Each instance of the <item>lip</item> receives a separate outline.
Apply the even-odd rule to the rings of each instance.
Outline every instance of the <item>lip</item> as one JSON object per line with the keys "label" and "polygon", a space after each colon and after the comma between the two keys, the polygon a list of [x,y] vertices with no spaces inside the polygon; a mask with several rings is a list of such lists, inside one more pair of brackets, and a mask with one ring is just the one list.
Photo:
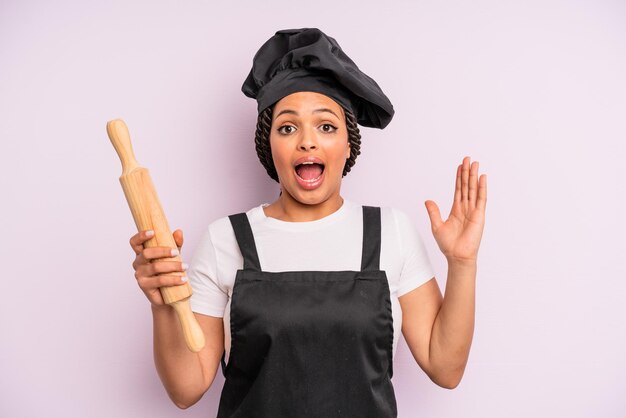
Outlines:
{"label": "lip", "polygon": [[323,160],[315,156],[307,156],[305,157],[301,157],[294,161],[293,165],[294,169],[297,165],[307,162],[317,163],[318,164],[325,165],[325,164]]}
{"label": "lip", "polygon": [[302,157],[295,160],[293,164],[294,170],[293,172],[297,182],[303,189],[308,190],[313,190],[319,187],[323,183],[325,176],[326,170],[324,170],[318,178],[313,180],[306,180],[299,177],[295,169],[296,165],[302,164],[306,162],[317,163],[315,164],[325,165],[324,161],[317,157],[313,156]]}

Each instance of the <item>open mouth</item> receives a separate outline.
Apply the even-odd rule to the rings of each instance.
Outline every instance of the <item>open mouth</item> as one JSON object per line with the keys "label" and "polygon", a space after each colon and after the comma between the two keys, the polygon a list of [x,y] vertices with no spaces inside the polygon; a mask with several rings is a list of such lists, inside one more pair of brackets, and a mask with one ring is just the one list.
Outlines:
{"label": "open mouth", "polygon": [[295,166],[295,170],[298,177],[303,181],[312,183],[317,181],[321,177],[325,167],[324,164],[322,164],[311,162],[305,162]]}

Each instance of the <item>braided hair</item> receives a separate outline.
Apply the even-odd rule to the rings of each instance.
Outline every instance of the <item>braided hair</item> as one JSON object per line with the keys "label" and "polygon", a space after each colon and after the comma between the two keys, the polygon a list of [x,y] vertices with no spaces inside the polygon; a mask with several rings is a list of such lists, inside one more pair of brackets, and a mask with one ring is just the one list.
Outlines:
{"label": "braided hair", "polygon": [[[273,162],[270,144],[270,134],[272,122],[273,105],[260,112],[258,116],[256,128],[255,139],[256,149],[258,157],[270,177],[277,182],[279,182],[278,176]],[[346,176],[354,165],[357,157],[360,153],[361,137],[356,118],[350,111],[345,110],[346,121],[346,125],[348,133],[348,141],[350,145],[350,156],[346,161],[343,171],[342,177]]]}

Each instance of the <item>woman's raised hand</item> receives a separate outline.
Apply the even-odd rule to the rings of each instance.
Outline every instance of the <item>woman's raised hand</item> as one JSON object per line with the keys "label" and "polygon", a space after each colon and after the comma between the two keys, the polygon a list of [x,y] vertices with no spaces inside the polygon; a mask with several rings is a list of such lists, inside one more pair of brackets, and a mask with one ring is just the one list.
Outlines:
{"label": "woman's raised hand", "polygon": [[487,197],[487,181],[486,174],[482,174],[479,179],[478,174],[479,163],[475,160],[470,166],[470,157],[466,156],[463,160],[462,164],[457,167],[455,192],[452,207],[448,219],[444,222],[441,217],[437,204],[431,200],[424,201],[431,223],[431,229],[438,246],[449,262],[476,262],[485,221],[485,212]]}
{"label": "woman's raised hand", "polygon": [[186,276],[182,276],[167,275],[162,273],[179,272],[185,271],[187,267],[185,263],[174,261],[158,261],[162,258],[169,258],[179,255],[183,244],[183,235],[182,230],[178,229],[172,234],[176,243],[178,250],[167,247],[158,247],[144,248],[143,243],[153,237],[150,231],[141,231],[131,237],[130,242],[131,247],[137,256],[132,264],[135,271],[135,277],[139,286],[146,296],[152,305],[161,306],[165,304],[158,287],[166,286],[170,286],[183,284],[186,280]]}

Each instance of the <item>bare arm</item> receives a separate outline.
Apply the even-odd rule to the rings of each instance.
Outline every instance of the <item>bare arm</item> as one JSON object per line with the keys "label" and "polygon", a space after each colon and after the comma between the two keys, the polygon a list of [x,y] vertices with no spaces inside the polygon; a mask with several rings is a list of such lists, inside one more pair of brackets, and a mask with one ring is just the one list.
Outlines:
{"label": "bare arm", "polygon": [[448,273],[445,294],[443,298],[435,279],[400,297],[403,314],[403,333],[413,355],[418,363],[436,384],[451,389],[458,385],[461,380],[467,363],[474,330],[475,310],[475,289],[478,251],[485,222],[485,213],[487,197],[487,179],[485,174],[478,176],[479,165],[477,161],[470,163],[470,157],[466,156],[457,168],[453,204],[448,219],[444,222],[441,217],[438,205],[430,199],[425,202],[431,223],[431,228],[438,245],[448,262]]}
{"label": "bare arm", "polygon": [[475,315],[475,300],[476,262],[465,264],[455,264],[449,263],[445,295],[442,305],[435,320],[430,341],[430,360],[432,371],[446,387],[453,388],[460,384],[468,359],[474,331]]}
{"label": "bare arm", "polygon": [[154,358],[156,369],[167,392],[172,401],[180,408],[185,409],[196,403],[210,387],[216,375],[224,348],[224,338],[223,319],[195,313],[196,318],[205,335],[206,345],[200,352],[194,353],[187,348],[178,319],[174,309],[167,305],[160,307],[152,306],[154,341]]}
{"label": "bare arm", "polygon": [[[138,284],[151,303],[153,319],[153,344],[155,365],[160,378],[169,396],[177,406],[184,409],[196,403],[210,387],[216,375],[224,349],[224,330],[222,318],[193,313],[204,333],[206,344],[200,352],[194,353],[187,348],[176,312],[172,307],[164,303],[158,287],[182,284],[181,277],[167,274],[169,272],[179,272],[185,269],[181,262],[159,261],[159,259],[173,256],[172,249],[164,247],[143,248],[143,242],[151,238],[145,230],[131,237],[130,243],[137,256],[133,264]],[[180,251],[183,241],[182,231],[178,230],[172,233]]]}
{"label": "bare arm", "polygon": [[476,263],[465,265],[449,264],[445,295],[443,299],[435,278],[399,298],[403,314],[403,322],[402,331],[408,346],[416,361],[433,382],[444,388],[453,389],[460,383],[466,367],[474,332]]}

